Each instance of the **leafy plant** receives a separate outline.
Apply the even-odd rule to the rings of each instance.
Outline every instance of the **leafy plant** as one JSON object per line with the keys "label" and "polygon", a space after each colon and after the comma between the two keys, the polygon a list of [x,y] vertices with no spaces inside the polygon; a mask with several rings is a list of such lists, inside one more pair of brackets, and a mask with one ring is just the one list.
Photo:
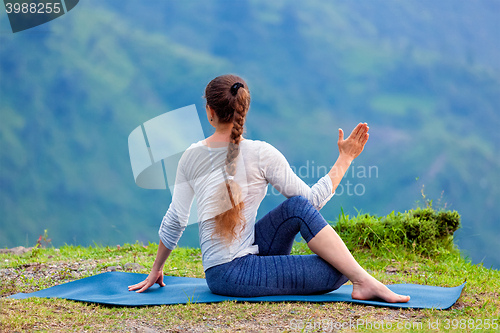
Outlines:
{"label": "leafy plant", "polygon": [[460,215],[455,211],[437,211],[433,209],[431,204],[424,208],[418,208],[400,213],[393,212],[381,218],[374,215],[358,213],[357,217],[350,217],[342,211],[337,221],[332,224],[335,229],[350,250],[366,248],[378,253],[382,253],[392,249],[409,251],[428,256],[433,256],[443,253],[451,252],[456,250],[453,243],[453,234],[460,226]]}

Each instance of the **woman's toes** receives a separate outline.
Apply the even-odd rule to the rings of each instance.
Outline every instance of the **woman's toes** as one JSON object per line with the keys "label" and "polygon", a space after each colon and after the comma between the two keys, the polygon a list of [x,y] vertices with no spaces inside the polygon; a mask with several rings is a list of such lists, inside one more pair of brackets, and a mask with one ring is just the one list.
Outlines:
{"label": "woman's toes", "polygon": [[399,295],[400,299],[399,302],[405,303],[409,301],[410,300],[410,296],[407,296]]}
{"label": "woman's toes", "polygon": [[405,303],[409,301],[410,300],[410,296],[406,296],[397,294],[391,291],[387,288],[387,292],[386,292],[380,296],[379,297],[383,299],[387,302],[394,303]]}
{"label": "woman's toes", "polygon": [[353,299],[366,300],[374,299],[378,298],[390,303],[405,303],[410,300],[410,296],[399,295],[395,293],[381,283],[375,280],[376,281],[370,281],[365,284],[354,284],[353,291],[351,295]]}

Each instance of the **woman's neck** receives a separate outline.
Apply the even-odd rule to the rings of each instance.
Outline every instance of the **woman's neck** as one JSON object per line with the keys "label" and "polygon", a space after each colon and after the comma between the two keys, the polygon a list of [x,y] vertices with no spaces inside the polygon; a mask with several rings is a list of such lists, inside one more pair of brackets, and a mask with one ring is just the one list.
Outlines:
{"label": "woman's neck", "polygon": [[[212,148],[222,147],[227,146],[230,141],[230,132],[228,133],[219,133],[216,131],[213,135],[202,141],[203,144]],[[241,141],[246,139],[244,139],[241,135]]]}

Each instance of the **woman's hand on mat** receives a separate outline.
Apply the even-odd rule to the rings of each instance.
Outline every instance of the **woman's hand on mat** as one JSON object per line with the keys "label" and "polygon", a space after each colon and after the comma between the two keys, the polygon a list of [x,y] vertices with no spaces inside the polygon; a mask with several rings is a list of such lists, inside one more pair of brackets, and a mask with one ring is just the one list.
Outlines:
{"label": "woman's hand on mat", "polygon": [[156,283],[157,283],[161,286],[159,287],[163,287],[166,285],[163,281],[163,270],[157,270],[153,269],[147,278],[143,281],[134,285],[128,286],[128,290],[130,291],[137,290],[136,292],[140,293],[146,290],[152,286]]}
{"label": "woman's hand on mat", "polygon": [[362,152],[367,141],[369,136],[368,131],[369,127],[368,127],[367,123],[359,123],[353,130],[347,139],[344,140],[344,134],[343,130],[339,128],[339,138],[338,143],[339,151],[340,155],[344,155],[352,161]]}

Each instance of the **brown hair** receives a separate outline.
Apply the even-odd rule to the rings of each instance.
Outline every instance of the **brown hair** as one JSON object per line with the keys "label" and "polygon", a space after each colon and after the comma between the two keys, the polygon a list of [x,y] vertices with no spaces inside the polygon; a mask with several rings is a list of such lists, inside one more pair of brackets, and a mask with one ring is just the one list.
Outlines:
{"label": "brown hair", "polygon": [[236,159],[239,153],[239,145],[244,128],[243,127],[250,104],[250,95],[248,87],[245,81],[241,78],[235,75],[222,75],[212,80],[207,86],[205,90],[205,97],[208,105],[217,115],[220,123],[233,123],[226,160],[225,181],[218,187],[217,196],[223,201],[231,200],[228,204],[233,207],[215,217],[215,234],[220,236],[229,244],[238,237],[240,232],[244,225],[245,220],[242,211],[244,207],[241,188],[233,179],[228,179],[228,175],[233,177],[236,173]]}

